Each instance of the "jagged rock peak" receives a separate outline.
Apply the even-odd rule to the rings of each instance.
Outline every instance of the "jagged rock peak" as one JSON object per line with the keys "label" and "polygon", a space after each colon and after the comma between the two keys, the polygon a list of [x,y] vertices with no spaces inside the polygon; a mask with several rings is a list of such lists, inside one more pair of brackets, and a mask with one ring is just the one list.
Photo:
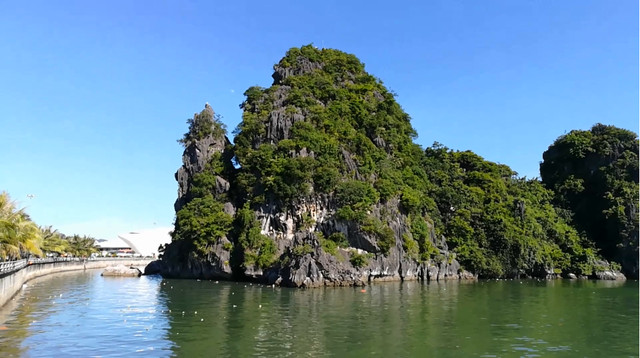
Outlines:
{"label": "jagged rock peak", "polygon": [[317,70],[327,70],[331,72],[346,70],[352,76],[364,70],[364,66],[355,55],[346,55],[347,59],[345,62],[345,54],[339,50],[329,49],[319,49],[312,45],[307,45],[300,48],[293,48],[286,52],[285,57],[280,60],[278,64],[274,65],[274,72],[272,76],[274,80],[273,85],[280,85],[284,84],[285,80],[291,76],[297,76],[307,74]]}
{"label": "jagged rock peak", "polygon": [[[213,109],[208,102],[206,102],[204,111],[209,112],[212,118],[215,116],[215,113]],[[198,113],[194,113],[194,117],[198,115]]]}
{"label": "jagged rock peak", "polygon": [[225,138],[226,132],[226,126],[220,121],[220,116],[216,115],[212,107],[207,102],[204,109],[199,113],[194,113],[193,118],[186,119],[189,126],[188,130],[178,142],[184,145],[186,148],[196,143],[205,139],[210,136],[217,140]]}
{"label": "jagged rock peak", "polygon": [[311,62],[307,57],[300,56],[295,59],[294,65],[285,67],[280,64],[274,66],[274,72],[272,75],[274,81],[273,85],[278,85],[282,84],[283,80],[291,76],[300,75],[311,72],[316,69],[322,69],[322,64],[315,62]]}
{"label": "jagged rock peak", "polygon": [[[186,120],[189,125],[189,131],[178,141],[186,147],[182,156],[183,165],[176,172],[175,177],[179,185],[178,192],[178,199],[173,206],[178,211],[190,198],[188,194],[193,176],[203,171],[207,165],[215,156],[224,152],[226,148],[230,143],[226,135],[225,127],[207,101],[203,111],[194,114],[193,118]],[[225,179],[220,178],[216,182],[220,188],[218,191],[224,191],[228,190],[229,184]]]}

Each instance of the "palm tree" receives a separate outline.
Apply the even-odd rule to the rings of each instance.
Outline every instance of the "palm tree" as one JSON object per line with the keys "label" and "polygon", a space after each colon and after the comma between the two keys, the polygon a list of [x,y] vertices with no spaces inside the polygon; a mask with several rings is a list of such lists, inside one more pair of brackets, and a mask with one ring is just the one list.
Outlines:
{"label": "palm tree", "polygon": [[77,257],[84,256],[89,256],[93,253],[99,251],[95,245],[95,239],[87,236],[74,235],[67,238],[69,245],[69,250],[73,255]]}
{"label": "palm tree", "polygon": [[54,253],[58,255],[62,255],[68,252],[70,248],[69,242],[64,239],[63,235],[56,230],[50,226],[45,227],[39,227],[42,234],[42,243],[41,248],[43,252],[48,253]]}
{"label": "palm tree", "polygon": [[5,260],[8,259],[17,259],[25,257],[31,254],[41,256],[42,254],[40,247],[42,240],[42,235],[39,228],[22,209],[18,209],[16,204],[5,191],[0,194],[0,257]]}

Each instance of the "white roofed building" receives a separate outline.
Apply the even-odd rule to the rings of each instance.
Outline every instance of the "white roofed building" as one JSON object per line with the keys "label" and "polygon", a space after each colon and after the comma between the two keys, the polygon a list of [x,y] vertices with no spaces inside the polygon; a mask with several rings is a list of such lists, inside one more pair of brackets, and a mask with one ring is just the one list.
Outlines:
{"label": "white roofed building", "polygon": [[138,254],[145,256],[151,256],[158,257],[158,249],[160,245],[163,245],[171,242],[170,232],[174,229],[171,227],[161,227],[163,228],[158,228],[135,231],[118,235],[118,238],[125,242],[128,246]]}
{"label": "white roofed building", "polygon": [[106,240],[96,242],[96,246],[99,247],[101,256],[108,256],[122,254],[131,252],[131,247],[125,242],[119,238],[114,239]]}

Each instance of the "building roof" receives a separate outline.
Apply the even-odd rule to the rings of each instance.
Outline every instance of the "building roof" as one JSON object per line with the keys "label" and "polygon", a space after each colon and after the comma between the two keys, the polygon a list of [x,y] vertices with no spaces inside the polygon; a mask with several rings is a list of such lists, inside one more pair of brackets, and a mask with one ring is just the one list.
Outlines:
{"label": "building roof", "polygon": [[128,244],[121,239],[119,238],[114,238],[116,239],[105,240],[107,241],[96,242],[96,246],[100,247],[102,249],[119,249],[130,248],[129,244]]}
{"label": "building roof", "polygon": [[170,233],[173,229],[173,227],[160,227],[162,228],[157,228],[134,231],[127,233],[119,234],[118,238],[125,242],[132,249],[137,253],[144,256],[158,255],[158,246],[171,242],[171,238]]}

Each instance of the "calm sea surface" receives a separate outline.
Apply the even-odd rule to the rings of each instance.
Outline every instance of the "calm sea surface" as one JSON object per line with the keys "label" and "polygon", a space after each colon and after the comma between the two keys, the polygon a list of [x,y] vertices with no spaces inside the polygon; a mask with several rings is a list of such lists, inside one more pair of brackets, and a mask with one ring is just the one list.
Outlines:
{"label": "calm sea surface", "polygon": [[432,283],[424,284],[418,282],[378,284],[366,288],[284,289],[249,284],[208,281],[168,280],[157,277],[125,278],[102,278],[98,269],[89,271],[54,275],[29,282],[19,295],[0,311],[0,357],[165,357],[169,356],[192,357],[311,357],[324,356],[347,357],[617,357],[638,356],[638,283],[633,281],[624,283],[593,281],[559,281],[541,282],[530,280]]}

